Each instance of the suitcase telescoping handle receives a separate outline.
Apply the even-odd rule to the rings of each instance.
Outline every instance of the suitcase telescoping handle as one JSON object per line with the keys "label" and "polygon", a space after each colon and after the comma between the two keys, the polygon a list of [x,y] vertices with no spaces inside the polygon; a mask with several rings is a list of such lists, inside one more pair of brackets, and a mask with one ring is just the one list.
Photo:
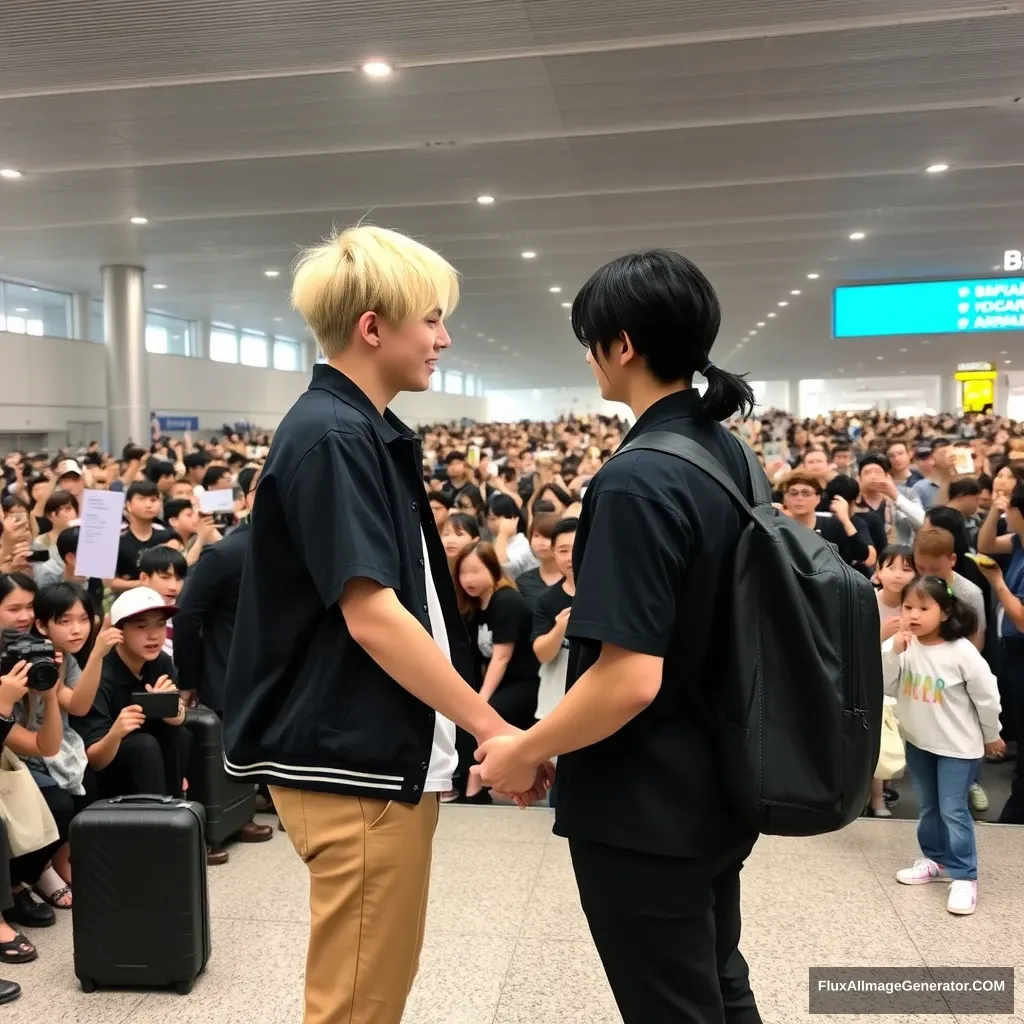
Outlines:
{"label": "suitcase telescoping handle", "polygon": [[165,805],[176,803],[178,799],[168,796],[164,796],[140,794],[134,795],[124,795],[115,797],[110,800],[110,804],[133,803],[158,804]]}

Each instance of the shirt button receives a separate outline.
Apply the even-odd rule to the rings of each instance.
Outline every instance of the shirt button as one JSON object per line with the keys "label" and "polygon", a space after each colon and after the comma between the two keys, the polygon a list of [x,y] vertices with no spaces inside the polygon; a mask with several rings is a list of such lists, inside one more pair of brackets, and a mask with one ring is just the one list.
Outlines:
{"label": "shirt button", "polygon": [[427,771],[429,766],[427,762],[422,762],[420,766],[420,770],[425,771]]}
{"label": "shirt button", "polygon": [[422,610],[425,612],[429,611],[428,605],[425,602],[422,606]]}
{"label": "shirt button", "polygon": [[412,511],[415,511],[414,512],[418,510],[418,505],[415,501],[413,502],[412,503]]}
{"label": "shirt button", "polygon": [[421,557],[419,560],[419,564],[421,567],[425,567],[425,560]]}
{"label": "shirt button", "polygon": [[419,792],[420,788],[420,786],[419,785],[415,785],[412,787],[414,792]]}

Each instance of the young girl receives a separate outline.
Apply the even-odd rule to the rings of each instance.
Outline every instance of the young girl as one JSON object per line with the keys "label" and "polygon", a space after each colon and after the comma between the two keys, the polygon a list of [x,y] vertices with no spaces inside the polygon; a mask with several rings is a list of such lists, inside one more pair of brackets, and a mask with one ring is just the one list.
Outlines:
{"label": "young girl", "polygon": [[883,550],[879,558],[874,577],[879,585],[876,593],[881,624],[881,641],[885,642],[899,631],[903,600],[903,590],[915,579],[916,573],[912,548],[906,545],[890,545]]}
{"label": "young girl", "polygon": [[923,856],[911,867],[897,871],[897,881],[909,885],[939,881],[952,882],[946,909],[955,915],[973,914],[977,899],[977,855],[974,824],[968,804],[968,793],[984,753],[1003,750],[999,720],[1000,705],[995,677],[970,639],[978,627],[975,612],[957,598],[945,581],[931,575],[912,582],[904,589],[900,631],[882,647],[886,693],[897,698],[897,714],[906,743],[906,756],[921,810],[917,833]]}
{"label": "young girl", "polygon": [[451,512],[448,517],[441,531],[441,537],[450,568],[454,567],[455,561],[462,550],[480,539],[480,528],[474,515],[460,512]]}

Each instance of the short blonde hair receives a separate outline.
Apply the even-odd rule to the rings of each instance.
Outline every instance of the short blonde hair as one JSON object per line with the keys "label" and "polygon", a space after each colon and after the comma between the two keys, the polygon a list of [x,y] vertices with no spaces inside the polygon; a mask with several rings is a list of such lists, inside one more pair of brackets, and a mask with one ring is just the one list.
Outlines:
{"label": "short blonde hair", "polygon": [[360,225],[337,232],[320,245],[302,252],[296,264],[291,293],[292,306],[304,317],[325,357],[330,358],[345,349],[362,314],[374,311],[395,327],[440,310],[442,317],[454,310],[459,298],[458,274],[452,266],[435,251],[400,233],[370,225]]}

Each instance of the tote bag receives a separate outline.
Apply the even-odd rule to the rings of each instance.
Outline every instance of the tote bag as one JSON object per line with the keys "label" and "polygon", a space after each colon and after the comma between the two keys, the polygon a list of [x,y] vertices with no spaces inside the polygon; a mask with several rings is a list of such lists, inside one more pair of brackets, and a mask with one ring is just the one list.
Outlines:
{"label": "tote bag", "polygon": [[12,856],[17,857],[40,849],[57,841],[59,837],[57,826],[48,806],[28,767],[15,755],[4,748],[0,760],[0,816],[4,823]]}
{"label": "tote bag", "polygon": [[874,775],[875,779],[888,780],[899,778],[906,766],[905,748],[899,731],[899,725],[892,705],[887,697],[883,712],[879,758]]}

